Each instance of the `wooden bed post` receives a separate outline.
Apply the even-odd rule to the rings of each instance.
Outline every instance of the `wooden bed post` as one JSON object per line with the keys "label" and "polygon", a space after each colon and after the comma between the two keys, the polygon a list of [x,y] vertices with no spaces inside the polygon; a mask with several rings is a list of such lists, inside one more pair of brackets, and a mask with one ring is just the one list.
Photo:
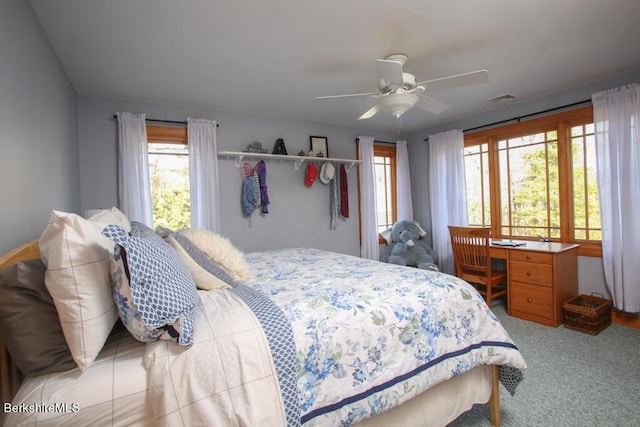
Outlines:
{"label": "wooden bed post", "polygon": [[493,426],[499,427],[501,423],[500,414],[500,405],[499,382],[499,376],[498,372],[499,368],[497,365],[492,365],[492,389],[491,396],[488,403],[489,409],[489,414],[491,422]]}

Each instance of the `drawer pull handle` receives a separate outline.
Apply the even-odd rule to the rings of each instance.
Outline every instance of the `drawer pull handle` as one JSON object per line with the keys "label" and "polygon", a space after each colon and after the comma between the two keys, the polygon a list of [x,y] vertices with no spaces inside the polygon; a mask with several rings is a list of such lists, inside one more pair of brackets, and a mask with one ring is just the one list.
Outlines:
{"label": "drawer pull handle", "polygon": [[531,259],[531,255],[526,255],[526,259]]}
{"label": "drawer pull handle", "polygon": [[527,301],[528,303],[532,303],[533,301],[534,300],[530,297],[526,299],[528,300]]}
{"label": "drawer pull handle", "polygon": [[532,272],[528,271],[527,270],[526,275],[530,277],[532,274]]}

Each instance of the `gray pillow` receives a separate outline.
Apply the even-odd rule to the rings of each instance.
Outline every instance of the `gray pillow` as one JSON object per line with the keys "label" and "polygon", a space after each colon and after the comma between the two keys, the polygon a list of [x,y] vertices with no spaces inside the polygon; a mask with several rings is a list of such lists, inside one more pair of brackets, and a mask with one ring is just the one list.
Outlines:
{"label": "gray pillow", "polygon": [[227,272],[208,256],[191,242],[188,238],[178,233],[171,234],[179,244],[182,246],[192,259],[208,272],[223,281],[234,287],[238,286],[239,282],[230,277],[230,276]]}
{"label": "gray pillow", "polygon": [[233,287],[237,286],[239,282],[231,277],[226,270],[221,267],[205,253],[195,245],[185,236],[170,229],[163,227],[157,227],[155,233],[162,238],[166,240],[168,236],[172,236],[182,247],[193,260],[209,273]]}
{"label": "gray pillow", "polygon": [[69,348],[65,340],[54,303],[44,283],[45,267],[40,259],[15,264],[0,272],[0,333],[11,356],[18,367],[24,374],[33,376],[73,369],[77,366],[71,355]]}

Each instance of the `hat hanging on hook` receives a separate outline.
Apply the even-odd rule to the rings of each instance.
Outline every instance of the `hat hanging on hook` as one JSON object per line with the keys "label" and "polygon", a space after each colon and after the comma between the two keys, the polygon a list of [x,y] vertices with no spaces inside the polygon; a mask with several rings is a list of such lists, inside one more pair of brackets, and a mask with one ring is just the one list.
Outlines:
{"label": "hat hanging on hook", "polygon": [[324,184],[328,184],[334,177],[335,173],[335,169],[333,165],[329,162],[324,162],[321,167],[320,173],[319,175],[320,181]]}

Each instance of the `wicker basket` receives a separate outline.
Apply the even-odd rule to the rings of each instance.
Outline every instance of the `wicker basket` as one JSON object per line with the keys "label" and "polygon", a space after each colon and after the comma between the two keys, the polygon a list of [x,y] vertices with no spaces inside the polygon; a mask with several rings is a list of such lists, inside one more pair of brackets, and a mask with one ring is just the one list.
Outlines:
{"label": "wicker basket", "polygon": [[596,335],[611,324],[612,301],[591,295],[581,295],[567,301],[563,304],[564,314],[564,327],[593,335]]}

